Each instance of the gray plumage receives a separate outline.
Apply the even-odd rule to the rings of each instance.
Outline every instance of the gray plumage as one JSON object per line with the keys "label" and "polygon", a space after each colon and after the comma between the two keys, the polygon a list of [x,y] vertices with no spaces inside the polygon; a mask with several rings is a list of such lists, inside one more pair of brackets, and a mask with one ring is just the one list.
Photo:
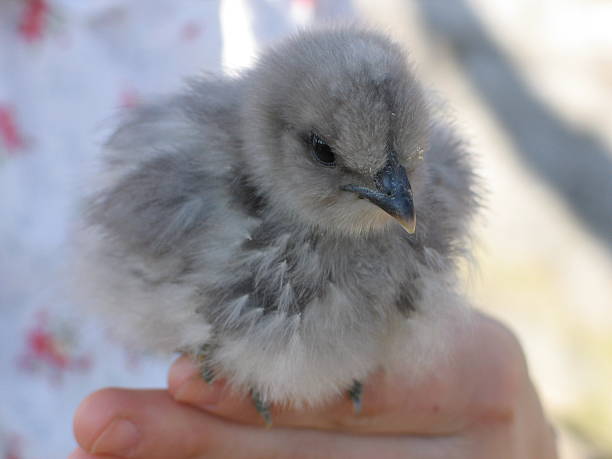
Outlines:
{"label": "gray plumage", "polygon": [[[446,330],[464,304],[454,279],[457,261],[465,253],[468,223],[475,209],[474,179],[464,149],[448,125],[431,106],[399,47],[375,32],[347,27],[302,32],[264,53],[253,68],[234,78],[203,78],[193,81],[183,93],[132,110],[108,142],[93,189],[84,206],[87,226],[79,235],[79,286],[86,301],[109,316],[114,329],[131,340],[150,349],[206,354],[206,370],[223,375],[238,390],[254,390],[267,402],[318,403],[349,388],[378,368],[404,365],[416,375],[425,363],[443,354]],[[418,224],[412,235],[381,207],[396,194],[382,190],[386,185],[400,189],[404,204],[413,202]],[[408,179],[411,189],[383,177],[388,167]]]}

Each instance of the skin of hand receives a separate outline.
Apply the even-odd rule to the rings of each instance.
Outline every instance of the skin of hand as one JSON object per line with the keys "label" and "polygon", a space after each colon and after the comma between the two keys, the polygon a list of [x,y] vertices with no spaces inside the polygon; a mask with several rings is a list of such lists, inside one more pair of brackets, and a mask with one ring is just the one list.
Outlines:
{"label": "skin of hand", "polygon": [[305,458],[324,458],[507,459],[557,459],[554,432],[546,419],[529,375],[520,343],[504,326],[486,316],[478,315],[472,328],[454,343],[451,357],[418,382],[390,373],[374,375],[365,383],[362,412],[355,416],[350,400],[341,398],[324,406],[299,410],[272,406],[273,428],[263,428],[261,419],[248,397],[232,394],[221,379],[207,385],[187,357],[180,357],[170,369],[168,390],[146,390],[104,389],[89,396],[81,404],[75,416],[74,429],[78,447],[69,459],[106,458]]}

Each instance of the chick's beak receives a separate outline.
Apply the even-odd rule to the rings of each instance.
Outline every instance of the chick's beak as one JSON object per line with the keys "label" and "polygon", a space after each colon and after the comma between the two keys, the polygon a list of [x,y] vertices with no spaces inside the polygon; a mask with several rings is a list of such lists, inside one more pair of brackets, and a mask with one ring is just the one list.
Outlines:
{"label": "chick's beak", "polygon": [[353,192],[357,194],[361,197],[368,200],[379,207],[397,220],[409,234],[413,234],[416,229],[416,218],[411,187],[407,177],[405,169],[399,162],[395,154],[391,153],[389,159],[384,167],[376,174],[375,178],[376,190],[357,185],[346,185],[342,187],[343,190]]}

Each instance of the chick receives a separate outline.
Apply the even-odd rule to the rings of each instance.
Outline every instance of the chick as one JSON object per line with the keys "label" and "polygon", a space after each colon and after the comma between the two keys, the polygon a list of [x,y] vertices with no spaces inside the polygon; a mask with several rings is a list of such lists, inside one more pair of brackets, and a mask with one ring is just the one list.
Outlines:
{"label": "chick", "polygon": [[96,181],[84,205],[85,228],[79,236],[79,287],[86,301],[109,317],[116,331],[145,348],[194,354],[206,379],[222,375],[235,389],[252,394],[258,410],[269,422],[269,403],[318,404],[347,391],[358,409],[361,401],[361,382],[376,369],[404,366],[416,375],[425,363],[444,354],[431,349],[443,349],[451,310],[461,311],[466,304],[456,284],[456,264],[467,251],[468,224],[477,206],[474,177],[466,152],[446,121],[432,107],[399,46],[378,33],[354,27],[336,27],[301,32],[263,53],[253,68],[237,76],[195,79],[184,92],[131,111],[108,141]]}

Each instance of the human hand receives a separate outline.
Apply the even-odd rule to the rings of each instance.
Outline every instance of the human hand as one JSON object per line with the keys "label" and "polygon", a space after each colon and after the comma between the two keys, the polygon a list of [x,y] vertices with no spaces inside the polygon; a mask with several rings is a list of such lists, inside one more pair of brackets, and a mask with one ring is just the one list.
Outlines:
{"label": "human hand", "polygon": [[182,357],[171,367],[169,378],[169,390],[140,390],[104,389],[91,395],[83,401],[76,414],[74,423],[75,435],[80,447],[71,455],[71,459],[114,458],[362,458],[551,459],[556,458],[554,434],[547,421],[529,377],[521,347],[511,333],[498,322],[479,315],[470,331],[458,337],[449,359],[416,384],[396,375],[378,373],[365,383],[362,412],[355,416],[350,401],[341,399],[328,405],[298,411],[280,407],[272,407],[273,429],[266,429],[248,397],[238,397],[224,390],[223,380],[207,385],[187,357]]}

